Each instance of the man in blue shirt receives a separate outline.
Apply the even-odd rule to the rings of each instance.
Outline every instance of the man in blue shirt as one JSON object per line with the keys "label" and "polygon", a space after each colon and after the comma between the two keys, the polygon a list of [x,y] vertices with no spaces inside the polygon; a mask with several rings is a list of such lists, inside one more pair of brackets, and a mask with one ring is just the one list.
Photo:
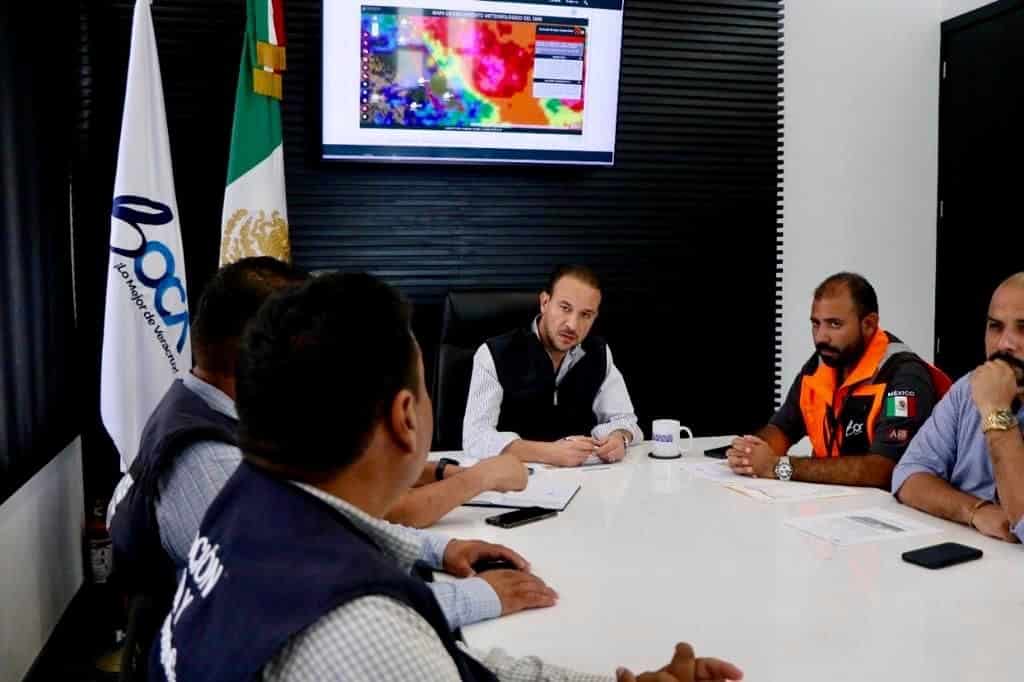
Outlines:
{"label": "man in blue shirt", "polygon": [[986,363],[958,381],[937,407],[913,440],[893,474],[892,491],[901,502],[936,516],[969,525],[985,535],[1010,542],[1024,542],[1024,438],[1021,431],[1024,410],[1021,403],[1024,396],[1024,275],[1024,271],[1006,279],[994,292],[989,307],[985,338]]}

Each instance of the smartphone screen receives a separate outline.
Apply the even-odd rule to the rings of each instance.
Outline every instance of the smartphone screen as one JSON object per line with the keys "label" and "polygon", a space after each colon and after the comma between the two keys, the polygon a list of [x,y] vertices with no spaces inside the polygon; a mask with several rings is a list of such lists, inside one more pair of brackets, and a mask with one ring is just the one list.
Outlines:
{"label": "smartphone screen", "polygon": [[510,528],[557,515],[557,511],[553,510],[536,507],[531,507],[508,512],[486,518],[485,521],[490,524],[506,528]]}

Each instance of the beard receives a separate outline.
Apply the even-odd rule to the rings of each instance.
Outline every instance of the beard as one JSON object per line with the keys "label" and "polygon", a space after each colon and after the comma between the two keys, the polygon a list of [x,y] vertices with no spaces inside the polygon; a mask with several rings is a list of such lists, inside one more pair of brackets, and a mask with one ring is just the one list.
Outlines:
{"label": "beard", "polygon": [[[820,343],[815,346],[820,359],[824,364],[833,369],[846,368],[851,368],[857,363],[864,352],[866,345],[863,337],[859,337],[858,341],[844,349],[837,348],[824,343]],[[831,352],[833,355],[825,355],[823,351]]]}
{"label": "beard", "polygon": [[542,317],[539,323],[539,330],[541,334],[543,343],[548,349],[560,352],[566,352],[576,345],[580,343],[579,335],[574,336],[572,343],[561,337],[560,332],[557,328],[553,330],[548,328]]}
{"label": "beard", "polygon": [[988,361],[994,361],[999,360],[1005,362],[1014,371],[1018,388],[1024,389],[1024,361],[1023,361],[1009,353],[1004,351],[999,351],[989,356]]}

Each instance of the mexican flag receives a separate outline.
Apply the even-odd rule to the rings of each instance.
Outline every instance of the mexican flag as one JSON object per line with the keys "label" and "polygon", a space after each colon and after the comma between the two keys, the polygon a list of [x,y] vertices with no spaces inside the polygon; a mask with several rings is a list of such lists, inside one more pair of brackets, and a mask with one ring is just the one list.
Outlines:
{"label": "mexican flag", "polygon": [[247,17],[236,97],[227,180],[223,209],[220,266],[248,256],[267,255],[289,262],[290,257],[285,188],[280,102],[282,95],[282,72],[286,67],[282,0],[247,0]]}
{"label": "mexican flag", "polygon": [[916,416],[916,396],[897,395],[897,396],[890,395],[886,397],[885,404],[885,417],[903,417],[910,418]]}

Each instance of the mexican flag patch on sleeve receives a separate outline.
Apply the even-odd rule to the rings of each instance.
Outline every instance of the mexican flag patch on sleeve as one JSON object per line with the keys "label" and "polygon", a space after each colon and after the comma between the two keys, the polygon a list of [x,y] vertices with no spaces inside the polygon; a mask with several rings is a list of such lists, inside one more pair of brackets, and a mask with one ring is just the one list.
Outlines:
{"label": "mexican flag patch on sleeve", "polygon": [[908,392],[901,394],[890,394],[886,396],[884,413],[885,417],[910,418],[916,416],[916,396]]}

